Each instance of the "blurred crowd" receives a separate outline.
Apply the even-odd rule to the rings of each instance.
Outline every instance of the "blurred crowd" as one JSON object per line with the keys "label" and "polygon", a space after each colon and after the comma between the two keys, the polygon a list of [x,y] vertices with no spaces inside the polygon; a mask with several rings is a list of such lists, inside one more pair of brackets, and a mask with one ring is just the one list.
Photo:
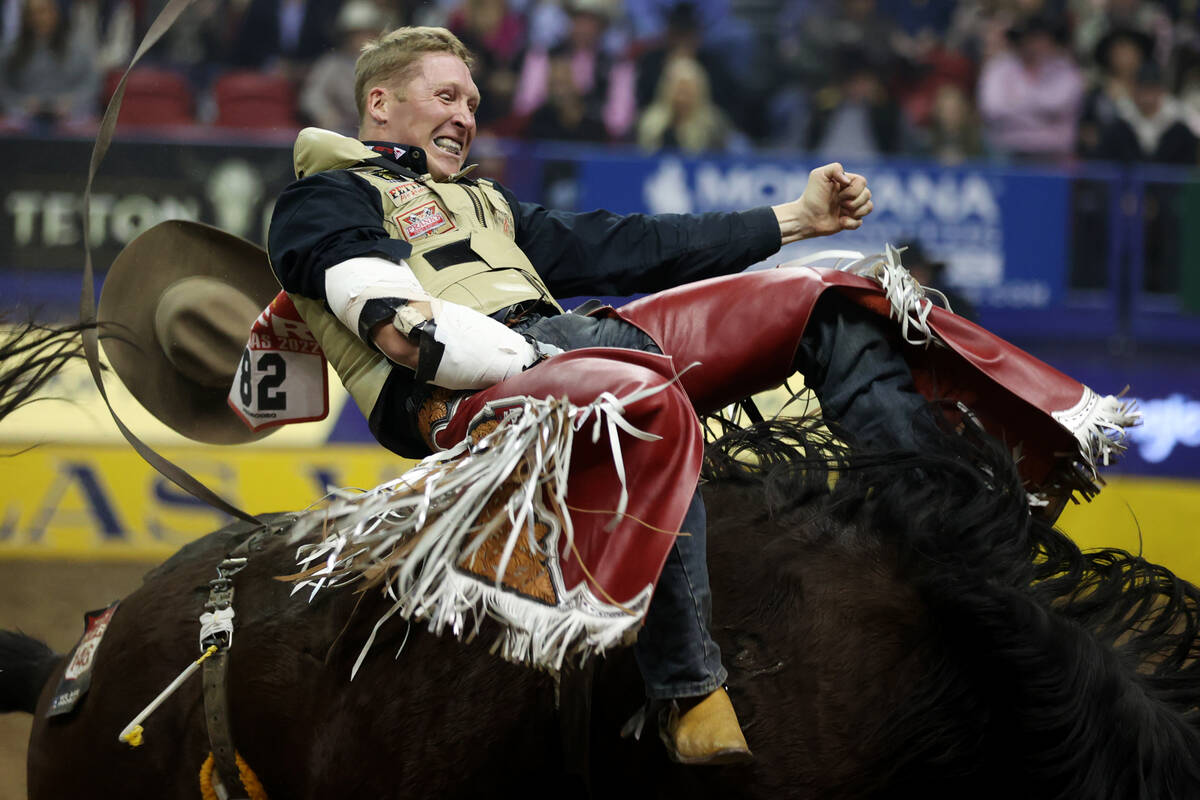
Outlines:
{"label": "blurred crowd", "polygon": [[[477,121],[481,131],[507,137],[636,145],[646,151],[733,152],[779,148],[846,160],[898,154],[950,163],[981,158],[1039,162],[1087,159],[1195,164],[1200,131],[1200,0],[434,0],[197,0],[145,60],[137,91],[167,96],[132,124],[214,125],[246,128],[312,124],[354,135],[358,126],[352,87],[354,58],[365,39],[402,24],[445,25],[476,53],[475,74],[484,97]],[[168,0],[0,0],[3,72],[0,88],[0,129],[38,132],[77,131],[93,124],[140,39]]]}

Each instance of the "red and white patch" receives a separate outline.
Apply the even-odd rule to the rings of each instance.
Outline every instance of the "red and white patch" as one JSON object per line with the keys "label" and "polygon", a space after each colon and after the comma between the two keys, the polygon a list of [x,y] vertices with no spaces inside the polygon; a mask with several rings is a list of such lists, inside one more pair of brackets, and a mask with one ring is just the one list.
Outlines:
{"label": "red and white patch", "polygon": [[512,239],[513,236],[513,221],[511,215],[499,210],[494,211],[496,217],[499,222],[504,234]]}
{"label": "red and white patch", "polygon": [[64,674],[64,679],[73,680],[91,669],[99,644],[116,609],[115,605],[87,619],[87,628]]}
{"label": "red and white patch", "polygon": [[71,654],[65,670],[51,699],[46,714],[47,718],[70,713],[89,689],[92,672],[100,643],[119,604],[115,602],[107,608],[85,614],[85,633]]}
{"label": "red and white patch", "polygon": [[454,230],[456,227],[436,202],[432,200],[408,212],[398,215],[394,218],[396,223],[407,240],[412,241],[434,234]]}
{"label": "red and white patch", "polygon": [[430,189],[424,185],[418,182],[408,181],[388,189],[387,193],[398,207],[406,205],[412,200],[422,195],[432,193]]}

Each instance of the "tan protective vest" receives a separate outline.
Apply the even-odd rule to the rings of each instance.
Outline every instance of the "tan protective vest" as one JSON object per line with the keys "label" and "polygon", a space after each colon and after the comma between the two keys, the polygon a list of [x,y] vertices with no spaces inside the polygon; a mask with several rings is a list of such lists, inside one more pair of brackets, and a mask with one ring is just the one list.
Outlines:
{"label": "tan protective vest", "polygon": [[[301,131],[295,145],[294,155],[297,178],[333,169],[348,169],[380,192],[384,215],[382,223],[391,238],[409,241],[413,254],[406,260],[428,295],[490,314],[524,301],[539,300],[561,310],[523,252],[516,246],[513,213],[502,195],[489,180],[463,181],[468,169],[440,183],[427,174],[416,178],[403,177],[368,162],[381,156],[357,140],[310,127]],[[368,417],[394,363],[361,340],[326,309],[321,301],[291,293],[291,299],[315,336],[344,385],[362,411]]]}

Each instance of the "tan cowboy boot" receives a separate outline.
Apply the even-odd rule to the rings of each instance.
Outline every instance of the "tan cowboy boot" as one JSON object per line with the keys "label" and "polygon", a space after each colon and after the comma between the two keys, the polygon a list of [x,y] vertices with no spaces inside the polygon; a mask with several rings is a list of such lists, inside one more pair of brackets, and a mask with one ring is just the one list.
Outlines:
{"label": "tan cowboy boot", "polygon": [[735,712],[724,688],[720,687],[681,716],[676,708],[672,709],[661,731],[662,738],[672,759],[681,763],[694,765],[743,763],[752,760],[753,756],[744,737]]}

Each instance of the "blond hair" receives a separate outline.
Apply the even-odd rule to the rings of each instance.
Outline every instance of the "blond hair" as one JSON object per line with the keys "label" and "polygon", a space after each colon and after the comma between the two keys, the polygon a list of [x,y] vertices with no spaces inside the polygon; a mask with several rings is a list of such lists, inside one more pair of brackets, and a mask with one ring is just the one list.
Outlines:
{"label": "blond hair", "polygon": [[355,99],[360,120],[364,116],[366,108],[366,95],[372,87],[381,83],[402,86],[421,57],[429,53],[448,53],[461,59],[468,67],[472,67],[473,59],[469,51],[455,35],[443,27],[400,27],[364,45],[355,67]]}

